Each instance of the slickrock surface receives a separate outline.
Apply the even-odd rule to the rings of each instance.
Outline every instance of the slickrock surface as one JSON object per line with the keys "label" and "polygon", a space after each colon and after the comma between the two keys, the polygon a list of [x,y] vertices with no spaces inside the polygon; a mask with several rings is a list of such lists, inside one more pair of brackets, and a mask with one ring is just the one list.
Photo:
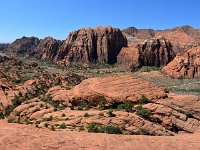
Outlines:
{"label": "slickrock surface", "polygon": [[200,137],[199,133],[191,135],[182,135],[171,137],[144,136],[140,135],[134,136],[136,135],[117,135],[99,134],[80,132],[58,131],[52,131],[45,129],[40,129],[32,127],[27,125],[13,124],[7,124],[5,120],[0,120],[0,149],[5,150],[15,149],[16,150],[36,150],[57,149],[61,150],[66,149],[71,150],[78,149],[89,150],[87,149],[94,150],[103,150],[107,149],[109,150],[113,149],[122,150],[131,150],[129,149],[140,150],[144,149],[147,150],[174,150],[172,149],[181,150],[200,150],[200,145],[199,143]]}

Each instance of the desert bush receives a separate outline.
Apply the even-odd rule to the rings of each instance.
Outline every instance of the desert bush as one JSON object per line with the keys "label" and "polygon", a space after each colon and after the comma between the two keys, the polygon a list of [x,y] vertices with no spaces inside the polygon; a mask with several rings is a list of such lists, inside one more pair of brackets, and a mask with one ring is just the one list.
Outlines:
{"label": "desert bush", "polygon": [[83,116],[85,117],[89,117],[90,116],[86,111],[86,114],[85,112]]}
{"label": "desert bush", "polygon": [[53,117],[51,116],[47,118],[42,119],[44,120],[42,121],[52,121],[53,119]]}
{"label": "desert bush", "polygon": [[133,109],[134,103],[130,101],[127,102],[119,105],[118,104],[118,109],[122,109],[126,111],[127,112],[132,112],[133,111],[132,107]]}
{"label": "desert bush", "polygon": [[149,100],[145,95],[141,95],[141,99],[140,97],[139,102],[141,105],[148,103],[149,101]]}
{"label": "desert bush", "polygon": [[14,118],[9,118],[8,121],[8,123],[14,123]]}
{"label": "desert bush", "polygon": [[61,117],[65,117],[66,115],[63,113],[61,116]]}
{"label": "desert bush", "polygon": [[131,72],[136,72],[140,70],[134,65],[132,65],[131,68]]}
{"label": "desert bush", "polygon": [[108,117],[115,117],[117,115],[113,113],[113,109],[108,109],[110,110],[106,113],[110,116]]}
{"label": "desert bush", "polygon": [[142,117],[142,118],[149,119],[151,115],[151,111],[141,108],[143,107],[138,107],[140,108],[137,108],[136,113],[138,115]]}
{"label": "desert bush", "polygon": [[121,129],[119,127],[113,126],[107,126],[103,127],[103,129],[104,133],[113,134],[122,134]]}
{"label": "desert bush", "polygon": [[100,110],[104,110],[105,108],[105,101],[104,100],[100,100],[99,102],[98,109]]}
{"label": "desert bush", "polygon": [[66,129],[67,127],[65,123],[62,123],[60,126],[61,129]]}
{"label": "desert bush", "polygon": [[100,132],[99,125],[98,123],[92,122],[87,125],[88,132],[99,133]]}
{"label": "desert bush", "polygon": [[193,118],[193,117],[192,113],[188,111],[184,111],[183,114],[185,114],[187,118]]}

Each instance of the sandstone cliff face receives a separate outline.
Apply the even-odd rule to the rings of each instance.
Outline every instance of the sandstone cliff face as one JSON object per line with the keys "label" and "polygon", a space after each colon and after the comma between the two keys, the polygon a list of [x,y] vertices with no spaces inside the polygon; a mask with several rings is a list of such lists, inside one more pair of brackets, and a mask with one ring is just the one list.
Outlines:
{"label": "sandstone cliff face", "polygon": [[163,68],[163,72],[173,77],[180,78],[180,77],[187,78],[196,78],[200,77],[200,47],[193,47],[192,49],[185,51],[177,55],[173,61]]}
{"label": "sandstone cliff face", "polygon": [[175,50],[176,54],[185,50],[187,50],[193,47],[200,45],[200,30],[198,29],[194,29],[193,27],[189,26],[186,25],[186,26],[175,27],[175,28],[163,30],[142,29],[137,29],[134,27],[130,27],[122,31],[125,33],[139,39],[149,39],[155,36],[162,36],[168,40],[172,43],[174,47],[174,52]]}
{"label": "sandstone cliff face", "polygon": [[175,56],[175,53],[174,53],[172,44],[167,40],[162,37],[156,37],[158,38],[153,38],[149,40],[147,40],[141,43],[137,44],[133,44],[127,48],[123,48],[119,55],[118,56],[118,63],[120,64],[124,64],[128,67],[130,68],[132,64],[138,67],[145,66],[153,66],[158,67],[167,65]]}
{"label": "sandstone cliff face", "polygon": [[37,47],[37,49],[40,54],[39,59],[44,60],[55,60],[57,59],[56,56],[58,52],[59,49],[63,43],[63,41],[53,39],[52,37],[47,37],[43,39],[42,39]]}
{"label": "sandstone cliff face", "polygon": [[127,40],[126,38],[119,29],[108,26],[109,27],[98,27],[94,29],[89,28],[83,29],[70,33],[70,34],[65,43],[63,47],[66,50],[62,52],[64,52],[68,51],[68,53],[66,57],[65,58],[65,64],[79,63],[82,64],[86,63],[86,64],[99,62],[97,63],[105,63],[112,64],[116,63],[117,59],[117,56],[120,51],[122,47],[126,47],[127,45]]}
{"label": "sandstone cliff face", "polygon": [[154,66],[158,67],[167,65],[175,56],[175,53],[174,55],[172,44],[167,40],[162,37],[157,37],[159,38],[154,38],[144,42],[145,43],[139,44],[139,65],[142,66]]}

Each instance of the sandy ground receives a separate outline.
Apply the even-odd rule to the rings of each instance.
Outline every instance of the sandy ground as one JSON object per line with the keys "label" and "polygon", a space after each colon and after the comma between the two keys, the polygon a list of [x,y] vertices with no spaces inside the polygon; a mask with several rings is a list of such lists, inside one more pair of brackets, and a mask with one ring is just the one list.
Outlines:
{"label": "sandy ground", "polygon": [[110,150],[116,149],[131,150],[129,149],[138,150],[156,150],[154,149],[161,150],[200,150],[200,134],[198,133],[191,135],[183,135],[172,137],[143,136],[139,135],[118,135],[100,134],[81,132],[57,131],[52,131],[45,129],[40,129],[27,125],[13,124],[9,124],[4,120],[0,120],[0,150],[47,150],[51,149],[70,150],[75,150],[79,149],[80,150],[84,149],[95,150]]}

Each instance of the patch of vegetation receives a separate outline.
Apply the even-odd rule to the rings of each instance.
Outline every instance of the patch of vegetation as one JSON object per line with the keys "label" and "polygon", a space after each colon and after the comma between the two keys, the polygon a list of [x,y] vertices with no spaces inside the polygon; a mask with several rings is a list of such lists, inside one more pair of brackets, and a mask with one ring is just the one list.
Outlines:
{"label": "patch of vegetation", "polygon": [[109,109],[109,111],[107,113],[109,117],[115,117],[117,115],[113,113],[113,109]]}
{"label": "patch of vegetation", "polygon": [[9,118],[8,121],[8,123],[14,123],[15,119],[13,118]]}
{"label": "patch of vegetation", "polygon": [[141,72],[145,72],[158,71],[162,69],[159,67],[148,66],[143,66],[140,70]]}
{"label": "patch of vegetation", "polygon": [[83,117],[90,117],[90,116],[87,112],[85,113],[84,113]]}
{"label": "patch of vegetation", "polygon": [[74,110],[74,106],[70,106],[70,109],[73,110]]}
{"label": "patch of vegetation", "polygon": [[66,129],[67,127],[65,123],[62,123],[60,126],[61,129]]}
{"label": "patch of vegetation", "polygon": [[0,113],[0,119],[4,119],[5,118],[3,113]]}
{"label": "patch of vegetation", "polygon": [[118,109],[122,109],[126,111],[127,112],[132,112],[133,110],[134,103],[130,101],[127,102],[119,105],[118,104]]}
{"label": "patch of vegetation", "polygon": [[82,103],[78,106],[78,110],[88,110],[92,108],[93,107],[86,102],[80,102]]}
{"label": "patch of vegetation", "polygon": [[52,121],[53,119],[53,117],[51,116],[47,118],[42,119],[44,120],[42,121]]}
{"label": "patch of vegetation", "polygon": [[138,107],[136,111],[136,114],[140,116],[145,119],[149,119],[151,115],[151,111],[141,108],[143,107]]}
{"label": "patch of vegetation", "polygon": [[104,117],[104,113],[99,113],[99,116]]}
{"label": "patch of vegetation", "polygon": [[66,115],[63,113],[61,116],[61,117],[65,117]]}
{"label": "patch of vegetation", "polygon": [[53,131],[55,131],[55,129],[54,124],[53,126],[52,124],[50,129]]}
{"label": "patch of vegetation", "polygon": [[100,110],[104,110],[106,108],[105,105],[106,104],[104,100],[100,100],[99,102],[98,109]]}
{"label": "patch of vegetation", "polygon": [[103,129],[104,133],[113,134],[122,134],[121,129],[119,127],[113,126],[107,126],[103,127]]}
{"label": "patch of vegetation", "polygon": [[185,114],[187,118],[194,118],[191,112],[187,111],[183,112],[183,114]]}
{"label": "patch of vegetation", "polygon": [[95,122],[92,122],[87,125],[88,132],[99,133],[101,132],[100,128],[100,124],[99,124]]}
{"label": "patch of vegetation", "polygon": [[132,65],[131,68],[131,72],[135,72],[139,71],[139,68],[134,65]]}
{"label": "patch of vegetation", "polygon": [[90,123],[89,123],[87,127],[89,133],[90,132],[97,133],[101,133],[116,134],[122,134],[121,129],[119,127],[113,126],[103,126],[98,123],[92,122]]}
{"label": "patch of vegetation", "polygon": [[146,104],[150,101],[149,100],[145,95],[141,95],[141,98],[139,100],[140,105]]}

